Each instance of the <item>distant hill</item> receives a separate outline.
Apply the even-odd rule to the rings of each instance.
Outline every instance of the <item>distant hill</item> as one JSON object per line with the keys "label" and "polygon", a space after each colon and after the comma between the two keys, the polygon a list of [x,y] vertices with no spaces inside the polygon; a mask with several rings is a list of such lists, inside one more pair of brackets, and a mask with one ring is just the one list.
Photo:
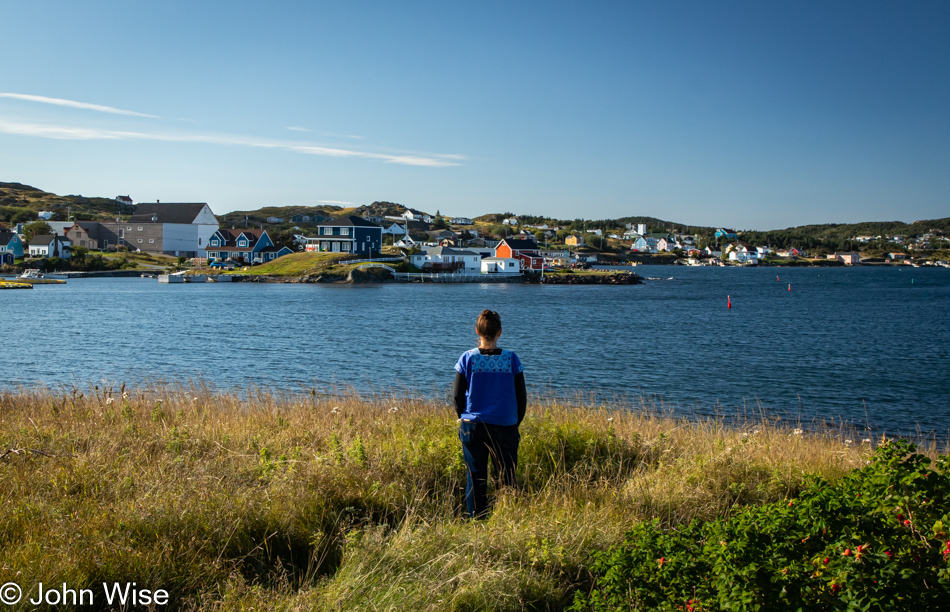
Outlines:
{"label": "distant hill", "polygon": [[[290,226],[295,225],[291,220],[295,215],[303,215],[311,217],[318,216],[324,218],[332,218],[348,214],[355,214],[352,207],[348,208],[332,205],[305,206],[301,205],[293,205],[289,206],[270,206],[248,211],[235,211],[217,215],[222,227],[242,227],[246,224],[250,226],[261,225],[267,226],[282,225]],[[282,223],[274,224],[266,221],[270,217],[283,219]]]}
{"label": "distant hill", "polygon": [[38,211],[50,211],[54,213],[53,220],[65,221],[69,213],[74,219],[95,220],[107,220],[131,215],[134,209],[111,198],[95,197],[85,197],[81,195],[73,195],[61,196],[43,191],[37,188],[19,183],[8,183],[0,182],[0,222],[12,223],[36,221]]}
{"label": "distant hill", "polygon": [[399,216],[409,209],[409,208],[400,204],[384,201],[376,201],[371,204],[358,207],[351,213],[360,216],[378,216],[382,217],[389,216]]}
{"label": "distant hill", "polygon": [[[770,244],[774,246],[794,245],[805,246],[822,244],[834,248],[847,248],[852,238],[859,236],[897,236],[914,237],[929,233],[950,236],[950,217],[931,220],[922,220],[906,223],[898,221],[843,224],[817,224],[765,231],[742,232],[742,240],[757,245]],[[11,223],[34,221],[41,210],[54,212],[53,220],[65,220],[68,212],[74,219],[91,220],[107,220],[132,215],[136,207],[123,204],[111,198],[72,195],[60,196],[25,184],[0,182],[0,222]],[[306,206],[302,205],[270,206],[248,211],[236,211],[217,215],[223,227],[261,225],[289,230],[294,224],[290,219],[296,215],[318,216],[328,218],[351,214],[362,216],[398,216],[410,208],[401,204],[385,201],[376,201],[371,204],[357,207],[344,207],[333,205]],[[490,226],[498,224],[505,218],[516,215],[525,224],[569,227],[574,230],[597,228],[608,229],[621,228],[629,224],[645,223],[649,231],[687,232],[702,236],[712,236],[715,227],[694,226],[645,216],[633,216],[596,220],[579,219],[567,220],[534,215],[519,215],[509,212],[485,214],[475,218],[476,223]],[[283,218],[282,224],[272,224],[265,220],[269,217]]]}

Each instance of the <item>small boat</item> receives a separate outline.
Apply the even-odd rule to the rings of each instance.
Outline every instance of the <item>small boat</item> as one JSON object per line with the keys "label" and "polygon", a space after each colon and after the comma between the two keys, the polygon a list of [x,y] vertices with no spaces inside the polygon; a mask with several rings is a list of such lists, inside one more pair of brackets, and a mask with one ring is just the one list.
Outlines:
{"label": "small boat", "polygon": [[22,283],[39,284],[65,284],[67,278],[65,275],[49,274],[40,272],[34,269],[29,269],[16,278],[16,282]]}
{"label": "small boat", "polygon": [[172,284],[177,283],[184,283],[185,281],[183,274],[160,274],[158,277],[158,283],[168,283]]}
{"label": "small boat", "polygon": [[0,281],[0,289],[32,289],[33,285],[29,283],[24,282],[6,281]]}

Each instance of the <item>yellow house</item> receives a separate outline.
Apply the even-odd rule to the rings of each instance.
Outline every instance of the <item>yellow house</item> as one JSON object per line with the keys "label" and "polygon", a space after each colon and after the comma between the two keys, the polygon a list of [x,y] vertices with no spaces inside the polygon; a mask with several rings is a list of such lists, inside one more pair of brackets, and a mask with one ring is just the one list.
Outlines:
{"label": "yellow house", "polygon": [[581,246],[585,244],[583,238],[579,236],[573,235],[568,235],[565,239],[565,244],[571,246]]}

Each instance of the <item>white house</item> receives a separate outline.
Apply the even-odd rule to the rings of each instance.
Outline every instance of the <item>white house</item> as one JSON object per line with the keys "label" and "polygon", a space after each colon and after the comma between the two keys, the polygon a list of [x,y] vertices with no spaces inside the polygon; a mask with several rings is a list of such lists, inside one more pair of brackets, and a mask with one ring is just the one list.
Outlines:
{"label": "white house", "polygon": [[472,219],[463,217],[451,217],[449,223],[455,225],[472,225],[473,223]]}
{"label": "white house", "polygon": [[413,248],[417,244],[415,240],[412,239],[410,235],[406,235],[397,242],[396,241],[394,246],[404,248]]}
{"label": "white house", "polygon": [[269,223],[275,224],[278,223],[283,223],[285,219],[278,217],[267,217],[266,220]]}
{"label": "white house", "polygon": [[480,270],[482,274],[492,274],[497,273],[516,274],[520,273],[520,260],[516,258],[489,257],[481,259],[480,266]]}
{"label": "white house", "polygon": [[417,221],[421,221],[425,223],[431,223],[433,218],[429,215],[420,211],[413,209],[407,209],[403,214],[403,218],[410,220]]}
{"label": "white house", "polygon": [[406,228],[396,223],[392,223],[389,227],[384,227],[382,231],[384,235],[406,235]]}
{"label": "white house", "polygon": [[477,274],[481,272],[480,264],[481,256],[473,251],[448,247],[432,247],[421,253],[412,255],[409,260],[414,266],[425,271],[436,271],[466,274]]}
{"label": "white house", "polygon": [[729,260],[732,261],[743,264],[757,264],[759,259],[758,251],[753,247],[743,244],[739,244],[729,252]]}
{"label": "white house", "polygon": [[718,258],[722,258],[722,250],[714,249],[708,246],[702,250],[707,256]]}
{"label": "white house", "polygon": [[126,205],[132,205],[133,201],[131,197],[127,195],[123,196],[124,195],[118,195],[115,199],[118,203]]}
{"label": "white house", "polygon": [[47,235],[34,236],[29,245],[29,256],[46,258],[51,257],[56,257],[62,259],[69,259],[71,243],[69,239],[61,236]]}
{"label": "white house", "polygon": [[602,230],[600,229],[589,229],[585,232],[588,233],[594,234],[598,236],[602,236]]}
{"label": "white house", "polygon": [[504,219],[502,222],[503,225],[518,225],[519,223],[517,217],[509,217],[511,218]]}
{"label": "white house", "polygon": [[38,219],[49,221],[52,217],[54,213],[51,211],[39,211],[37,214]]}

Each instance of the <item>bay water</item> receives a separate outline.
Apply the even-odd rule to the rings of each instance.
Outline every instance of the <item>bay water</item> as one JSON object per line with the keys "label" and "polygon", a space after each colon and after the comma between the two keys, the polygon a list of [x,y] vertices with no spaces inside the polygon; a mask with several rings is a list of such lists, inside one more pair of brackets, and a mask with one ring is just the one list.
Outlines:
{"label": "bay water", "polygon": [[0,291],[0,320],[5,340],[0,355],[0,390],[43,385],[57,387],[201,381],[222,390],[260,387],[283,391],[321,390],[447,396],[458,355],[475,345],[474,321],[484,307],[499,311],[504,327],[499,345],[517,352],[525,366],[526,381],[535,392],[638,404],[641,397],[657,408],[684,415],[772,414],[803,422],[848,422],[861,429],[948,436],[950,426],[950,270],[937,268],[700,268],[643,265],[636,270],[648,280],[636,286],[500,284],[362,284],[352,285],[233,283],[164,285],[153,279],[72,279],[65,285],[36,286],[32,291]]}

